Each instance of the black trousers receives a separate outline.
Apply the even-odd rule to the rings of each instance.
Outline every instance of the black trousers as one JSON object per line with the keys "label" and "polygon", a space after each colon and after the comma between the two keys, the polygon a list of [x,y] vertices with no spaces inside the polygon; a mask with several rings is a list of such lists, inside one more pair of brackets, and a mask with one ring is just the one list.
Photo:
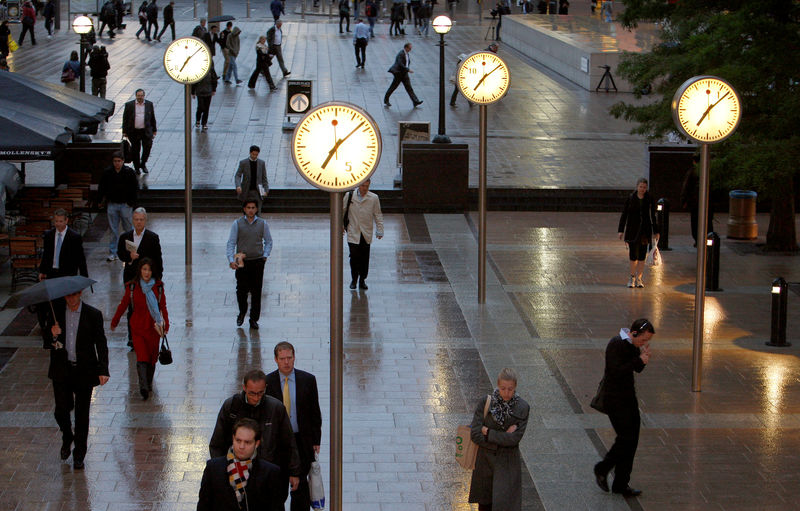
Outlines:
{"label": "black trousers", "polygon": [[250,77],[248,83],[248,88],[255,88],[259,74],[263,74],[266,79],[268,84],[271,89],[276,87],[270,73],[268,66],[257,61],[256,67]]}
{"label": "black trousers", "polygon": [[384,98],[384,103],[388,103],[391,95],[401,83],[402,83],[410,98],[414,103],[418,103],[419,101],[411,85],[408,73],[393,73],[394,78],[387,91]]}
{"label": "black trousers", "polygon": [[36,45],[34,30],[34,25],[29,25],[22,22],[22,29],[18,43],[21,47],[26,33],[29,31],[32,45]]}
{"label": "black trousers", "polygon": [[350,30],[350,18],[349,14],[341,14],[340,12],[339,28],[339,32],[342,33],[342,21],[346,20],[346,29],[348,33]]}
{"label": "black trousers", "polygon": [[113,37],[115,36],[114,29],[115,28],[111,23],[107,23],[104,19],[101,23],[100,28],[98,32],[98,36],[102,36],[103,31],[108,25],[108,31],[109,37]]}
{"label": "black trousers", "polygon": [[304,445],[303,439],[299,433],[294,434],[300,458],[301,472],[299,478],[300,479],[298,489],[290,492],[291,500],[290,507],[291,511],[308,511],[311,505],[310,490],[308,482],[308,474],[310,470],[310,465],[314,458],[313,446]]}
{"label": "black trousers", "polygon": [[162,28],[160,33],[157,35],[156,39],[160,39],[168,27],[171,29],[172,40],[174,41],[176,37],[175,32],[175,24],[174,19],[173,21],[165,22]]}
{"label": "black trousers", "polygon": [[239,309],[239,314],[243,316],[247,312],[248,306],[247,299],[250,294],[250,319],[254,321],[258,321],[260,317],[261,305],[261,294],[264,269],[266,258],[258,258],[260,259],[245,260],[243,268],[239,268],[235,270],[236,284],[236,292]]}
{"label": "black trousers", "polygon": [[135,170],[138,172],[142,164],[146,164],[150,154],[152,145],[152,138],[147,137],[144,129],[134,129],[128,136],[131,143],[131,147],[133,155],[133,162]]}
{"label": "black trousers", "polygon": [[197,95],[196,122],[206,126],[208,122],[209,112],[212,96],[201,96]]}
{"label": "black trousers", "polygon": [[363,66],[365,63],[365,52],[368,42],[366,38],[360,38],[356,40],[355,47],[355,54],[357,65]]}
{"label": "black trousers", "polygon": [[612,487],[612,491],[622,491],[628,487],[634,458],[638,444],[640,425],[640,416],[637,404],[628,408],[610,411],[608,415],[617,436],[613,445],[604,458],[596,467],[597,472],[608,473],[612,468],[616,471]]}
{"label": "black trousers", "polygon": [[159,25],[157,21],[158,20],[154,21],[148,21],[147,23],[147,27],[146,31],[147,37],[149,40],[151,37],[151,28],[155,27],[154,28],[152,32],[152,38],[156,38],[159,29]]}
{"label": "black trousers", "polygon": [[[54,391],[55,405],[54,417],[62,433],[62,441],[67,442],[74,442],[73,460],[83,460],[86,454],[89,425],[89,418],[90,404],[93,387],[73,384],[78,378],[76,374],[71,374],[76,370],[70,367],[70,374],[67,380],[52,382]],[[75,425],[73,433],[70,413],[74,408],[75,414]]]}
{"label": "black trousers", "polygon": [[53,17],[49,17],[45,18],[45,27],[48,33],[48,35],[52,35],[53,21]]}
{"label": "black trousers", "polygon": [[359,244],[350,243],[348,242],[350,262],[351,274],[352,280],[355,281],[360,278],[362,282],[366,280],[369,268],[370,244],[369,245],[361,234]]}
{"label": "black trousers", "polygon": [[454,89],[450,100],[450,105],[455,106],[457,98],[458,98],[459,91],[458,84],[454,85]]}

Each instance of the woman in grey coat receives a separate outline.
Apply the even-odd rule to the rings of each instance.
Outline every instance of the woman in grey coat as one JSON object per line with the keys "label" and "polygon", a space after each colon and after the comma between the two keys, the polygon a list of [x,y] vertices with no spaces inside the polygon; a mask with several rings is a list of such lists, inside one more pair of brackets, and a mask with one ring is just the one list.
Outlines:
{"label": "woman in grey coat", "polygon": [[521,458],[518,446],[526,429],[530,406],[516,394],[517,374],[513,369],[505,368],[498,375],[497,386],[491,395],[488,413],[484,416],[486,399],[482,399],[475,411],[471,426],[471,439],[479,447],[472,477],[468,502],[479,503],[479,511],[513,511],[521,509]]}

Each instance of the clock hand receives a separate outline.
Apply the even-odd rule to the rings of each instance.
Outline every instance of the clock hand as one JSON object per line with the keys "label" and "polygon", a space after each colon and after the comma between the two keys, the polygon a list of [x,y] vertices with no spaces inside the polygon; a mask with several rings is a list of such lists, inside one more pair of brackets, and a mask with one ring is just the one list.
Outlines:
{"label": "clock hand", "polygon": [[322,169],[325,169],[330,160],[337,151],[339,146],[344,142],[354,133],[362,126],[364,125],[366,121],[363,121],[359,124],[349,133],[342,139],[339,139],[331,149],[329,152],[327,157],[321,166]]}
{"label": "clock hand", "polygon": [[702,122],[708,115],[712,109],[724,99],[728,94],[729,96],[730,91],[728,91],[718,100],[714,103],[710,105],[709,106],[703,114],[697,123],[698,127]]}
{"label": "clock hand", "polygon": [[480,80],[476,85],[473,90],[477,90],[477,89],[484,81],[488,76],[500,67],[502,66],[500,65],[499,65],[493,69],[489,72],[484,74],[482,78]]}
{"label": "clock hand", "polygon": [[198,48],[193,54],[186,58],[185,62],[184,63],[181,67],[178,72],[182,72],[185,67],[193,56],[197,54],[203,48]]}

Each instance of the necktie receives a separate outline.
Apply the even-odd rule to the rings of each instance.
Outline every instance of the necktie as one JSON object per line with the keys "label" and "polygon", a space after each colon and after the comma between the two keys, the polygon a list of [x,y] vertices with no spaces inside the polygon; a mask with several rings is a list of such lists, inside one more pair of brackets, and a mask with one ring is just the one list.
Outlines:
{"label": "necktie", "polygon": [[288,381],[288,377],[285,378],[283,389],[283,402],[287,412],[287,416],[288,414],[291,418],[291,399],[289,389]]}
{"label": "necktie", "polygon": [[55,246],[54,258],[53,267],[59,267],[60,252],[62,245],[63,236],[62,233],[57,233],[56,248]]}

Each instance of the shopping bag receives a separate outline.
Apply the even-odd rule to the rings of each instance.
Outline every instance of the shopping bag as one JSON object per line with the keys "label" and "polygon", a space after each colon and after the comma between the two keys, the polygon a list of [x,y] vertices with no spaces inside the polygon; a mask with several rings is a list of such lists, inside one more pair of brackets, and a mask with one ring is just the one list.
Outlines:
{"label": "shopping bag", "polygon": [[310,470],[308,476],[308,480],[311,499],[311,507],[316,510],[324,510],[325,506],[325,494],[320,465],[318,461],[318,454],[315,454],[315,461],[311,463]]}
{"label": "shopping bag", "polygon": [[658,266],[661,264],[662,260],[658,247],[654,246],[652,250],[649,251],[646,259],[646,263],[651,266]]}
{"label": "shopping bag", "polygon": [[13,39],[13,38],[9,33],[8,38],[8,47],[10,52],[14,52],[18,50],[19,46],[17,42]]}
{"label": "shopping bag", "polygon": [[[455,456],[457,461],[462,468],[469,470],[474,470],[478,450],[478,446],[471,439],[471,425],[458,425],[456,435],[456,445]],[[488,412],[491,400],[491,396],[487,395],[483,414],[484,420]]]}

